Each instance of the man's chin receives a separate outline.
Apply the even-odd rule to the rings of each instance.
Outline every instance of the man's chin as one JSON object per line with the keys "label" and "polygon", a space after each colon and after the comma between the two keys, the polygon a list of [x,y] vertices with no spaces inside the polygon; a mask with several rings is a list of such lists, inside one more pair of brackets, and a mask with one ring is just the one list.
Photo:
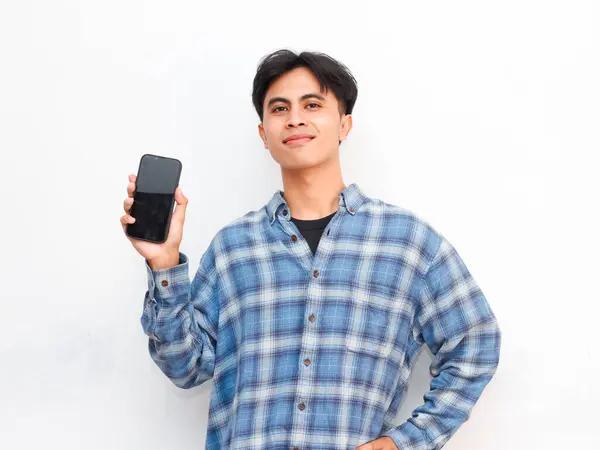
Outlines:
{"label": "man's chin", "polygon": [[321,166],[329,160],[326,158],[314,158],[301,157],[299,154],[298,157],[290,158],[285,158],[279,163],[282,169],[293,171],[309,169],[309,168]]}

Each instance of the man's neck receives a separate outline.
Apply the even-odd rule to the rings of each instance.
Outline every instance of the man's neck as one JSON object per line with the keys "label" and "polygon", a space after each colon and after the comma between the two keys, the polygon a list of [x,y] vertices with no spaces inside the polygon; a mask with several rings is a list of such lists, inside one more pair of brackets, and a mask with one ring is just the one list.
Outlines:
{"label": "man's neck", "polygon": [[343,181],[338,159],[337,163],[326,164],[296,171],[290,171],[282,168],[282,176],[284,197],[289,207],[291,216],[297,219],[306,220],[318,219],[330,215],[339,209],[339,194],[346,186]]}

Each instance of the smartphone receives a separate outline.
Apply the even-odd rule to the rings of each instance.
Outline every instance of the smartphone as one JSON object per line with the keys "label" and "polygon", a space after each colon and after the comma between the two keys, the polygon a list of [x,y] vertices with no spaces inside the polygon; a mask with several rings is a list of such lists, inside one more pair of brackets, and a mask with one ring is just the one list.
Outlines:
{"label": "smartphone", "polygon": [[136,187],[133,194],[133,202],[129,214],[136,219],[134,223],[126,225],[126,235],[132,238],[158,243],[164,243],[167,238],[175,201],[175,191],[178,186],[183,163],[174,158],[150,154],[144,154],[140,160],[136,181]]}

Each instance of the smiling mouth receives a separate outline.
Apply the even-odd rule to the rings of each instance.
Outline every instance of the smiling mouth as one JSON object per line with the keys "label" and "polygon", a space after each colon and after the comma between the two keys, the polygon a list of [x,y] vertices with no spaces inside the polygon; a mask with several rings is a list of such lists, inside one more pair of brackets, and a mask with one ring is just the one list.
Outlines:
{"label": "smiling mouth", "polygon": [[306,138],[292,139],[291,139],[285,142],[286,145],[300,145],[311,141],[315,137],[304,137]]}

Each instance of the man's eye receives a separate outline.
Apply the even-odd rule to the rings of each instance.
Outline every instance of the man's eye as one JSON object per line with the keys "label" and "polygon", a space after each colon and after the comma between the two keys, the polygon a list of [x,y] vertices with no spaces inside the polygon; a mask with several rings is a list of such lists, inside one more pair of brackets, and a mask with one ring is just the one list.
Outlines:
{"label": "man's eye", "polygon": [[279,107],[275,107],[272,112],[279,112],[278,110],[281,108],[286,108],[283,106],[277,106]]}
{"label": "man's eye", "polygon": [[307,106],[315,105],[313,106],[321,106],[319,104],[315,103],[311,103]]}

